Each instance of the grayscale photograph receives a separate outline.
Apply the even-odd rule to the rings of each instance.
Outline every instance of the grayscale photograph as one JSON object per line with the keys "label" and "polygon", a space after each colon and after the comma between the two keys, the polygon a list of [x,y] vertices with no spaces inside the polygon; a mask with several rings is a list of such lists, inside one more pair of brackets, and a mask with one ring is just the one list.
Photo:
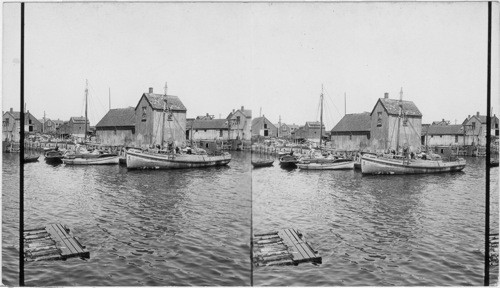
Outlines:
{"label": "grayscale photograph", "polygon": [[7,286],[492,286],[498,286],[500,61],[499,54],[499,2],[4,2],[2,9],[2,283]]}

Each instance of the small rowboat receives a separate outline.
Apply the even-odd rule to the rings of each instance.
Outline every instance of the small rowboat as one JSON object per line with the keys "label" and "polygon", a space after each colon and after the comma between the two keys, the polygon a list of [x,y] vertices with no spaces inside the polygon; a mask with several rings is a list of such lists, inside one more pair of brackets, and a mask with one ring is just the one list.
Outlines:
{"label": "small rowboat", "polygon": [[78,157],[82,155],[71,155],[62,159],[63,163],[67,165],[98,165],[115,164],[119,164],[119,156],[115,154],[88,155],[81,157]]}
{"label": "small rowboat", "polygon": [[37,162],[39,157],[39,155],[25,155],[24,158],[23,162],[26,163]]}
{"label": "small rowboat", "polygon": [[61,151],[57,151],[53,150],[45,153],[45,159],[46,163],[53,164],[58,164],[62,163],[63,154]]}
{"label": "small rowboat", "polygon": [[268,167],[273,166],[274,160],[275,159],[264,160],[266,159],[262,159],[260,160],[252,160],[251,162],[254,168],[264,167]]}
{"label": "small rowboat", "polygon": [[281,168],[295,168],[298,166],[296,165],[298,161],[297,157],[290,155],[285,155],[279,158]]}

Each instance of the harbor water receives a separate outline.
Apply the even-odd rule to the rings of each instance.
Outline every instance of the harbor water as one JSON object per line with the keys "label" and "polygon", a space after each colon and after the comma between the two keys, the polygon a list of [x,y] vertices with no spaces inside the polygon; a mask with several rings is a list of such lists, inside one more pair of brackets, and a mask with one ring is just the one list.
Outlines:
{"label": "harbor water", "polygon": [[[276,160],[273,167],[254,169],[252,173],[253,233],[265,232],[287,228],[295,228],[303,232],[322,257],[322,264],[303,263],[296,266],[274,266],[256,267],[253,272],[254,286],[352,286],[367,285],[371,286],[442,285],[483,285],[484,278],[485,172],[485,158],[467,158],[468,165],[463,172],[428,175],[407,175],[363,176],[360,172],[352,170],[336,171],[307,171],[282,169]],[[492,196],[492,230],[498,234],[498,168],[491,169]],[[497,267],[491,270],[498,275]]]}
{"label": "harbor water", "polygon": [[[129,171],[123,166],[84,166],[47,165],[41,156],[39,162],[25,164],[25,228],[54,223],[65,223],[90,252],[90,259],[84,260],[76,258],[63,261],[44,261],[25,263],[25,284],[35,286],[136,286],[147,285],[246,286],[252,283],[257,286],[305,286],[482,285],[484,268],[485,158],[467,158],[467,166],[463,172],[430,175],[382,176],[364,176],[358,171],[308,171],[281,169],[276,159],[273,167],[251,169],[249,152],[232,152],[233,159],[227,167],[181,170],[146,170]],[[251,233],[264,232],[293,227],[303,232],[323,259],[322,265],[304,263],[297,266],[251,267]],[[17,286],[19,273],[19,213],[19,154],[3,154],[2,225],[2,281],[4,285]],[[491,233],[498,233],[498,168],[491,168]],[[492,267],[492,282],[496,282],[499,267]]]}
{"label": "harbor water", "polygon": [[[241,286],[250,285],[251,273],[250,246],[251,216],[251,168],[249,154],[235,151],[230,166],[183,170],[138,170],[128,171],[124,166],[84,166],[48,165],[41,156],[39,162],[25,164],[25,228],[34,227],[52,223],[65,223],[90,252],[90,259],[85,260],[74,258],[63,261],[42,261],[25,263],[25,284],[29,286],[141,286],[170,285],[181,286],[192,285]],[[3,199],[3,284],[18,286],[18,223],[19,215],[16,211],[19,190],[15,178],[9,178],[16,173],[9,170],[19,166],[17,157],[3,157],[4,180]]]}

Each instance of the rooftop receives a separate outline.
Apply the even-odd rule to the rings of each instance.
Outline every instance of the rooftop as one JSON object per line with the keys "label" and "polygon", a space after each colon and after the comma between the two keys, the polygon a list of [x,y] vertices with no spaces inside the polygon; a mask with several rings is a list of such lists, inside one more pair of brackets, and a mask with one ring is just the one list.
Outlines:
{"label": "rooftop", "polygon": [[121,108],[113,109],[109,110],[105,116],[96,124],[96,127],[113,127],[122,126],[120,127],[127,126],[135,126],[135,107],[129,107],[127,108]]}
{"label": "rooftop", "polygon": [[150,93],[144,93],[143,95],[148,101],[154,110],[163,110],[165,101],[166,99],[167,104],[167,108],[171,108],[172,110],[179,111],[186,111],[187,109],[179,98],[179,97],[172,95],[166,95]]}
{"label": "rooftop", "polygon": [[[422,117],[422,115],[418,108],[416,106],[412,101],[403,100],[399,100],[387,98],[379,98],[378,102],[376,103],[380,102],[385,109],[389,115],[399,115],[400,108],[400,104],[402,104],[402,108],[405,113],[409,116],[413,116]],[[374,108],[374,110],[376,106],[375,104]],[[373,109],[372,112],[373,114]]]}
{"label": "rooftop", "polygon": [[364,112],[362,113],[346,114],[335,126],[331,131],[334,132],[345,132],[366,131],[370,131],[371,127],[371,117],[369,112]]}

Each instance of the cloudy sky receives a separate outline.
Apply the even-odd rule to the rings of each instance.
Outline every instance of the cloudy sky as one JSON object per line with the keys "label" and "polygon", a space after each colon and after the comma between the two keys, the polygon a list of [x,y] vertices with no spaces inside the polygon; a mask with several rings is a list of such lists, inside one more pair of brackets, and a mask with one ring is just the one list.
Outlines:
{"label": "cloudy sky", "polygon": [[[153,87],[155,92],[163,93],[163,87],[168,81],[168,94],[179,96],[187,108],[187,117],[207,114],[225,117],[231,110],[246,106],[256,118],[261,113],[272,121],[301,124],[319,119],[319,96],[324,86],[326,127],[330,130],[344,114],[344,94],[348,113],[371,111],[378,98],[388,91],[390,98],[398,98],[402,86],[404,99],[414,101],[423,114],[423,123],[444,119],[460,123],[468,115],[476,113],[486,114],[487,26],[487,2],[416,3],[359,3],[27,3],[25,17],[25,98],[28,110],[41,119],[45,111],[47,118],[68,120],[70,116],[83,116],[85,80],[89,80],[89,116],[92,126],[96,124],[108,110],[111,97],[111,108],[136,106],[142,93]],[[3,110],[19,109],[20,3],[7,3],[3,5],[2,94]],[[494,114],[499,114],[499,6],[494,2],[492,88]]]}

